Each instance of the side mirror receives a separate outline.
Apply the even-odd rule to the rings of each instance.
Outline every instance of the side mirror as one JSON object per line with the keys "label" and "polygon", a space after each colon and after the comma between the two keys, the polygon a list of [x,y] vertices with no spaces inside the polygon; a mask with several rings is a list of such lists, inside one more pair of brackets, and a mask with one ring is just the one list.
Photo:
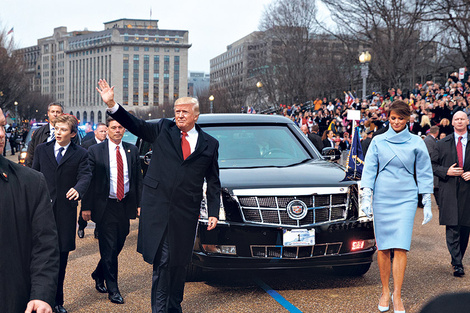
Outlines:
{"label": "side mirror", "polygon": [[139,157],[143,160],[144,164],[148,166],[150,162],[152,155],[152,150],[148,151],[144,156],[141,156]]}
{"label": "side mirror", "polygon": [[330,161],[340,160],[341,154],[339,150],[335,148],[329,147],[327,147],[322,149],[322,153],[321,153],[324,158]]}

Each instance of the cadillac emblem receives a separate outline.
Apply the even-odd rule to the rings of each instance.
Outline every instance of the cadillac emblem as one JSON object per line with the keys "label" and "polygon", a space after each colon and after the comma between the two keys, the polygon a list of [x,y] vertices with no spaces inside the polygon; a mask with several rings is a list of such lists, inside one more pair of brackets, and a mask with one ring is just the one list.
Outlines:
{"label": "cadillac emblem", "polygon": [[304,218],[307,214],[308,210],[307,206],[303,201],[297,200],[291,200],[287,205],[287,212],[290,218],[294,219],[295,220],[300,220]]}

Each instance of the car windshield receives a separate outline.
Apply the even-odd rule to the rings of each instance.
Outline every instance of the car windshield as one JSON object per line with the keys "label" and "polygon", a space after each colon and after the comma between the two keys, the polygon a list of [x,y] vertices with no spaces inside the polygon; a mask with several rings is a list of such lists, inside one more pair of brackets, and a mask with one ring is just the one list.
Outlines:
{"label": "car windshield", "polygon": [[284,126],[260,126],[235,125],[229,126],[203,127],[205,131],[215,138],[219,141],[219,168],[270,167],[268,166],[281,167],[293,165],[312,159],[309,153],[294,135],[288,127]]}

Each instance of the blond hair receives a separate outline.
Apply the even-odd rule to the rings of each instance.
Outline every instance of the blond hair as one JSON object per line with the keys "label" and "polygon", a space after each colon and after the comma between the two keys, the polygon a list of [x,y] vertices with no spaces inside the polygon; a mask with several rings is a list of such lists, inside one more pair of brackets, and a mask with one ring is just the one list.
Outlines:
{"label": "blond hair", "polygon": [[199,103],[197,99],[192,97],[182,97],[180,98],[179,98],[175,101],[174,106],[175,107],[178,105],[189,104],[193,104],[193,109],[195,114],[198,115],[199,115],[200,111],[199,110]]}

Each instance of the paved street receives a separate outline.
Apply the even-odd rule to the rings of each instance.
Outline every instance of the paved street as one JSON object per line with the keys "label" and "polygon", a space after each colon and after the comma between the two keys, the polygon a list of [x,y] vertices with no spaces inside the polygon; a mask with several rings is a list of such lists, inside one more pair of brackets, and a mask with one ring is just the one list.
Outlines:
{"label": "paved street", "polygon": [[[187,283],[183,305],[184,312],[289,312],[261,287],[267,285],[285,299],[283,303],[292,305],[303,312],[377,312],[377,304],[381,291],[377,264],[374,259],[371,269],[361,278],[345,278],[337,275],[330,269],[227,272],[205,273],[205,281]],[[126,302],[122,305],[113,304],[108,301],[106,294],[99,294],[94,288],[94,282],[90,276],[99,259],[98,242],[93,236],[93,223],[89,224],[84,239],[77,238],[77,249],[70,254],[65,283],[65,306],[70,313],[109,312],[150,312],[151,266],[143,262],[142,257],[136,251],[137,233],[138,223],[134,220],[131,224],[131,231],[119,260],[119,279],[121,292]],[[458,291],[470,291],[470,260],[468,256],[464,261],[468,274],[462,278],[453,278],[449,255],[445,243],[444,227],[438,225],[438,215],[437,208],[434,204],[433,209],[434,219],[428,224],[422,227],[422,211],[418,209],[411,250],[408,256],[408,264],[403,291],[405,307],[408,313],[418,312],[425,303],[440,293]],[[10,158],[16,162],[15,156]]]}

